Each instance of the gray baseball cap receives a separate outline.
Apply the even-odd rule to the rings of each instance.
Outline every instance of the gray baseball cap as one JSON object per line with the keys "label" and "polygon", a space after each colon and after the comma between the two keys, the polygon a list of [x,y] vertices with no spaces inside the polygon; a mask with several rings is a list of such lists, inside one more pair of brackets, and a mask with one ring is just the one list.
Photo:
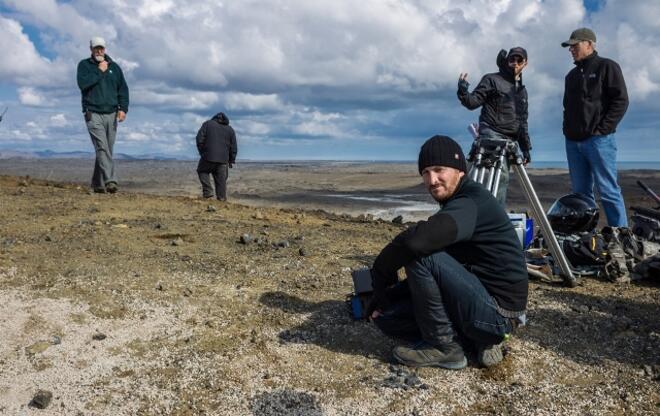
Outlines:
{"label": "gray baseball cap", "polygon": [[569,40],[561,43],[561,47],[566,47],[574,45],[582,41],[587,41],[596,42],[596,35],[591,29],[587,28],[580,28],[573,31],[570,36]]}

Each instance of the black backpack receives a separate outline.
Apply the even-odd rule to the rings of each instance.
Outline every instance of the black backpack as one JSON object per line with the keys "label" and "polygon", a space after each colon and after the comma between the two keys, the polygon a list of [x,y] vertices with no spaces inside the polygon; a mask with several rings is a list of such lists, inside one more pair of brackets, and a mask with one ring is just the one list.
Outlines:
{"label": "black backpack", "polygon": [[571,265],[576,268],[583,266],[604,266],[608,260],[607,244],[600,234],[593,232],[587,232],[583,233],[567,235],[563,235],[557,240],[561,240],[562,249]]}

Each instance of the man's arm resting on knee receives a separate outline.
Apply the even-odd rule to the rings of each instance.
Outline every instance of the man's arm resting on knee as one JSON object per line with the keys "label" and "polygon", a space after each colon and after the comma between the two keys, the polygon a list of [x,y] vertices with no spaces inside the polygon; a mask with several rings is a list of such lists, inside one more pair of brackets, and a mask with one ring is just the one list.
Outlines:
{"label": "man's arm resting on knee", "polygon": [[446,206],[444,210],[432,216],[426,221],[421,221],[396,236],[379,254],[373,264],[372,283],[375,293],[382,292],[388,287],[397,282],[397,271],[414,260],[442,250],[453,243],[468,239],[472,236],[476,222],[476,204],[471,200],[464,197],[460,200]]}

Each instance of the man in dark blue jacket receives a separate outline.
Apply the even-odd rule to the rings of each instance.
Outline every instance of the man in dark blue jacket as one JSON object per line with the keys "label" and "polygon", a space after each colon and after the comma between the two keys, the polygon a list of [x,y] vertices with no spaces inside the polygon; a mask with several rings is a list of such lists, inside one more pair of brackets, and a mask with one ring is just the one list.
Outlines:
{"label": "man in dark blue jacket", "polygon": [[[403,364],[416,367],[435,366],[450,369],[461,369],[468,364],[462,347],[467,343],[476,348],[479,364],[486,366],[495,365],[503,359],[500,344],[518,324],[524,323],[528,292],[528,278],[524,256],[518,238],[504,209],[485,188],[467,177],[465,158],[459,145],[447,136],[435,136],[425,142],[419,154],[418,169],[429,192],[440,205],[440,210],[426,221],[421,221],[399,234],[378,255],[371,270],[374,295],[368,309],[369,316],[384,332],[394,336],[419,341],[414,346],[399,346],[393,350],[394,358]],[[405,266],[406,279],[400,283],[396,272]]]}
{"label": "man in dark blue jacket", "polygon": [[[501,50],[496,59],[499,68],[498,72],[486,74],[472,92],[468,91],[467,73],[460,74],[457,95],[462,105],[471,110],[481,107],[481,112],[479,118],[479,137],[484,138],[517,141],[522,152],[525,165],[531,161],[531,144],[528,132],[528,98],[527,91],[522,81],[522,71],[527,66],[528,60],[527,51],[521,47],[513,47],[508,52]],[[497,196],[497,200],[505,207],[506,195],[509,180],[509,168],[508,161],[502,168]]]}
{"label": "man in dark blue jacket", "polygon": [[78,64],[77,73],[77,81],[82,97],[82,109],[89,134],[95,149],[96,157],[95,166],[91,184],[94,192],[101,193],[109,192],[114,194],[118,190],[113,158],[113,149],[116,135],[117,123],[125,120],[129,104],[129,91],[121,69],[105,52],[105,42],[103,38],[95,37],[90,40],[91,56]]}
{"label": "man in dark blue jacket", "polygon": [[232,167],[235,162],[237,153],[237,145],[235,133],[233,129],[229,124],[229,119],[224,113],[220,112],[211,119],[203,123],[197,134],[196,139],[197,146],[200,157],[197,170],[199,179],[201,184],[204,198],[212,198],[214,194],[209,175],[212,175],[215,183],[215,194],[218,200],[226,201],[227,197],[226,190],[226,182],[228,175],[228,168]]}

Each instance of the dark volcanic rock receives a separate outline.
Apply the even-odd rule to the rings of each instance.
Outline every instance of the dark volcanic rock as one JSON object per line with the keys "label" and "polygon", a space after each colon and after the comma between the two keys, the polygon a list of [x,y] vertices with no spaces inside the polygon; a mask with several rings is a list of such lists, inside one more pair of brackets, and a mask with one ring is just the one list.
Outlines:
{"label": "dark volcanic rock", "polygon": [[95,340],[100,341],[105,339],[108,337],[105,334],[98,332],[94,334],[92,338]]}
{"label": "dark volcanic rock", "polygon": [[40,409],[45,409],[50,403],[52,399],[52,392],[45,390],[39,390],[32,399],[28,405],[30,407]]}

